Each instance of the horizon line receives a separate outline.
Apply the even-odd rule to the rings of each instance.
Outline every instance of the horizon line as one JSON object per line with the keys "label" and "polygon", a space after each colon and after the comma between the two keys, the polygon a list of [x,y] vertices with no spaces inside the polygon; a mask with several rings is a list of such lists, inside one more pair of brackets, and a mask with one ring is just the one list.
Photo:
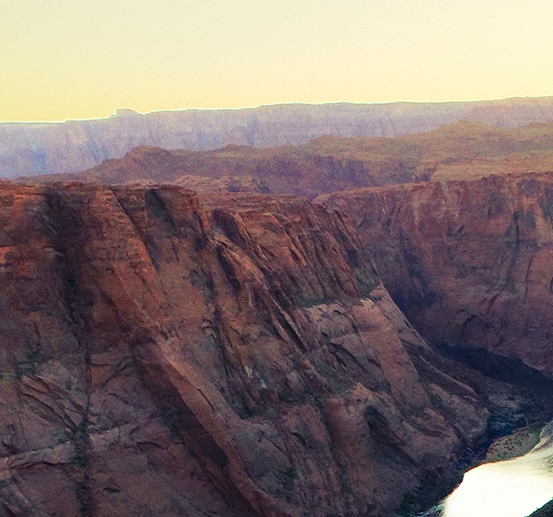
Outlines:
{"label": "horizon line", "polygon": [[372,105],[415,104],[438,104],[481,103],[501,101],[531,99],[535,100],[553,98],[553,95],[535,96],[515,96],[511,97],[470,100],[423,101],[402,100],[392,101],[359,102],[351,101],[331,101],[318,103],[302,102],[282,102],[263,104],[252,106],[232,107],[198,108],[160,109],[147,112],[140,112],[130,107],[116,108],[116,112],[104,117],[59,120],[11,121],[0,121],[0,125],[9,124],[38,124],[42,125],[57,124],[61,124],[74,122],[101,121],[108,120],[117,116],[123,117],[128,116],[146,116],[161,113],[174,113],[190,111],[200,111],[204,112],[217,111],[230,111],[253,110],[267,107],[288,106],[317,106],[338,105],[342,104],[351,105],[361,105],[365,106]]}

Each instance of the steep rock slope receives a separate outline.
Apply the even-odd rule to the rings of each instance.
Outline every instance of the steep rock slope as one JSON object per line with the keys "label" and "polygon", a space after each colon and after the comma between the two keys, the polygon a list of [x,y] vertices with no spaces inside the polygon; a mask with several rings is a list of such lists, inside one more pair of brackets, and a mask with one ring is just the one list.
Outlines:
{"label": "steep rock slope", "polygon": [[437,103],[341,104],[307,105],[298,104],[267,106],[238,110],[190,110],[171,112],[157,112],[141,115],[131,110],[121,110],[109,119],[76,121],[61,123],[0,123],[0,176],[13,178],[18,176],[82,171],[93,167],[105,159],[119,158],[136,146],[145,145],[174,149],[204,150],[221,148],[230,144],[264,147],[288,144],[301,144],[322,135],[334,135],[343,137],[366,136],[388,137],[431,130],[462,119],[485,123],[504,128],[521,126],[530,122],[547,122],[553,119],[553,98],[519,98],[494,101]]}
{"label": "steep rock slope", "polygon": [[487,414],[474,390],[435,369],[440,359],[408,323],[383,288],[368,256],[361,250],[347,221],[303,200],[264,197],[210,198],[203,205],[194,193],[174,187],[152,189],[73,184],[15,186],[7,184],[0,189],[0,398],[0,516],[266,516],[388,516],[407,493],[423,483],[446,481],[461,450],[485,435]]}
{"label": "steep rock slope", "polygon": [[553,174],[530,174],[491,177],[473,181],[434,182],[389,188],[363,189],[321,197],[328,207],[339,208],[348,213],[372,254],[385,284],[400,308],[423,334],[435,342],[444,341],[455,344],[482,347],[512,357],[518,357],[529,365],[553,374],[552,340],[553,334]]}

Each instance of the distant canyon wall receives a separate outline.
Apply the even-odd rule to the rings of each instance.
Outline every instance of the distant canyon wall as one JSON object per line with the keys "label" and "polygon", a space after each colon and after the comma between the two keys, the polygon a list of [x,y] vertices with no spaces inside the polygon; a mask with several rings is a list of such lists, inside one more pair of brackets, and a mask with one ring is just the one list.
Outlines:
{"label": "distant canyon wall", "polygon": [[444,341],[458,345],[484,348],[511,357],[516,357],[538,369],[553,375],[553,174],[530,173],[521,175],[493,176],[473,181],[433,181],[428,183],[354,190],[320,197],[327,207],[339,208],[349,215],[373,257],[384,283],[398,305],[423,335],[435,342]]}
{"label": "distant canyon wall", "polygon": [[511,99],[495,101],[433,103],[348,104],[305,105],[301,104],[278,105],[236,110],[190,110],[170,112],[158,112],[142,115],[130,110],[121,110],[109,119],[76,121],[61,123],[0,123],[0,177],[13,178],[23,175],[27,176],[88,170],[109,158],[120,158],[133,148],[140,145],[157,146],[168,149],[209,150],[234,144],[264,147],[288,144],[300,144],[322,135],[334,135],[343,137],[364,136],[391,136],[428,131],[462,119],[481,122],[501,128],[517,127],[532,122],[547,122],[553,119],[553,97]]}

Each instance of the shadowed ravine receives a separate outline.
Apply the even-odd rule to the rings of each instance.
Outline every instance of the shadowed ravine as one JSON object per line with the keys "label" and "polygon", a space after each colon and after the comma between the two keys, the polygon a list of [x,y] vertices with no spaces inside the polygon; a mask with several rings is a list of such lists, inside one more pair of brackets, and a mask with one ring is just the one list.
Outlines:
{"label": "shadowed ravine", "polygon": [[[553,373],[551,362],[551,281],[553,274],[551,255],[553,250],[552,213],[553,186],[550,173],[495,176],[469,181],[433,181],[423,184],[353,190],[318,198],[326,206],[342,210],[349,215],[375,262],[394,300],[421,333],[435,343],[449,343],[438,348],[449,357],[479,370],[486,378],[516,383],[528,392],[550,396],[550,381],[543,382],[536,370],[550,378]],[[502,416],[492,415],[491,423],[504,426],[503,433],[510,430]],[[509,397],[503,397],[502,407],[509,408]],[[487,400],[499,400],[494,395]]]}

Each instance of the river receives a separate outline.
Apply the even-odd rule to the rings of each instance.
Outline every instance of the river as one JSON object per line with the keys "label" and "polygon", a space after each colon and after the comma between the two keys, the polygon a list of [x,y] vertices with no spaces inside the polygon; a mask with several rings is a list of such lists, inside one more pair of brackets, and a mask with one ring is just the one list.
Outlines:
{"label": "river", "polygon": [[447,517],[526,517],[553,498],[553,423],[549,423],[542,432],[540,442],[529,452],[523,456],[509,460],[483,464],[465,473],[463,481],[438,507],[423,515]]}

